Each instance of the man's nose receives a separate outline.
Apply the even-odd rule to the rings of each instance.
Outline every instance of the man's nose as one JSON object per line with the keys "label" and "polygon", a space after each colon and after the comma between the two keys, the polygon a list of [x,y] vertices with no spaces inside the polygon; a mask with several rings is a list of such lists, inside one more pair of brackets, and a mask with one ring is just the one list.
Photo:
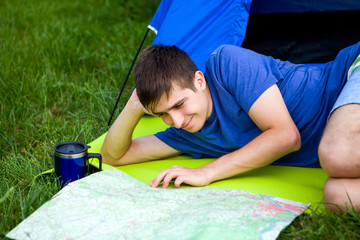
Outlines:
{"label": "man's nose", "polygon": [[181,113],[177,111],[170,111],[169,114],[170,120],[171,118],[171,123],[173,124],[170,124],[176,128],[181,128],[183,123],[184,118],[183,117]]}

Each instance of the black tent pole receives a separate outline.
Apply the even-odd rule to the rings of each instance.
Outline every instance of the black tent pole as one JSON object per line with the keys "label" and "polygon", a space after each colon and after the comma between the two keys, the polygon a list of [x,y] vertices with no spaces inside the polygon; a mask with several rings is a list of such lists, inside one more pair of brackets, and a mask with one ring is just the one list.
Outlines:
{"label": "black tent pole", "polygon": [[121,89],[114,107],[111,114],[110,118],[107,125],[109,127],[114,114],[121,96],[127,82],[133,67],[140,52],[144,42],[148,34],[149,30],[149,28],[147,28],[147,30],[138,49],[131,65]]}

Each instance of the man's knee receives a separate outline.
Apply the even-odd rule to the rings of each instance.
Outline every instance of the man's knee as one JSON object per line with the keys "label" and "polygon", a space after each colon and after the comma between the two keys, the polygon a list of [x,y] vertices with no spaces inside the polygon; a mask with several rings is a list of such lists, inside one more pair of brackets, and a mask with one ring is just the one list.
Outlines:
{"label": "man's knee", "polygon": [[326,140],[322,139],[322,140],[319,145],[318,152],[319,159],[321,166],[328,175],[332,177],[338,177],[339,171],[338,173],[337,169],[342,167],[340,163],[339,164],[339,159],[342,158],[337,150],[333,148],[332,143]]}
{"label": "man's knee", "polygon": [[331,177],[360,177],[360,160],[357,154],[350,150],[350,146],[340,141],[337,141],[334,139],[329,140],[323,139],[321,140],[318,150],[319,160],[322,167],[327,174]]}

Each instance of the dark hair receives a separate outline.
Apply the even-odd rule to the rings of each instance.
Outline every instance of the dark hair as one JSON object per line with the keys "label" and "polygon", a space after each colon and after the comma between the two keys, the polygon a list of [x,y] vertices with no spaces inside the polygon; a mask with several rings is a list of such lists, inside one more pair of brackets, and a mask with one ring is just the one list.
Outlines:
{"label": "dark hair", "polygon": [[151,45],[144,49],[140,56],[138,61],[134,69],[134,75],[137,92],[140,101],[145,108],[149,110],[156,106],[156,105],[165,92],[168,98],[174,82],[183,88],[188,88],[196,91],[194,80],[195,73],[198,69],[194,63],[184,51],[175,46],[155,45]]}

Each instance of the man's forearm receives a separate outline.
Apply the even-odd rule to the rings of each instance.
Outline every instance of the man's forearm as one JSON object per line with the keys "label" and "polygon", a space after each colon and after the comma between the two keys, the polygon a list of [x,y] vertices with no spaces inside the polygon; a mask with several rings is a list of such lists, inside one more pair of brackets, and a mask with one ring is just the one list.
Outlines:
{"label": "man's forearm", "polygon": [[178,166],[174,166],[168,169],[161,171],[155,179],[150,184],[151,187],[158,187],[161,182],[163,182],[163,188],[168,188],[170,180],[175,179],[174,186],[178,187],[183,183],[189,184],[195,186],[204,186],[209,184],[214,181],[227,178],[239,174],[270,164],[281,157],[300,148],[301,140],[297,129],[290,129],[290,131],[284,130],[270,129],[259,135],[259,136],[243,147],[235,151],[225,155],[216,160],[198,168],[189,168]]}
{"label": "man's forearm", "polygon": [[264,132],[245,146],[210,163],[201,167],[209,178],[210,182],[226,178],[258,168],[268,165],[280,158],[290,153],[299,149],[301,142],[300,135],[295,132],[287,131],[279,131],[272,129]]}
{"label": "man's forearm", "polygon": [[103,162],[107,164],[114,165],[118,165],[118,162],[121,158],[126,152],[129,148],[132,140],[132,135],[135,128],[141,118],[144,114],[142,107],[137,104],[131,103],[129,101],[123,110],[109,130],[101,149],[101,153],[103,158]]}

